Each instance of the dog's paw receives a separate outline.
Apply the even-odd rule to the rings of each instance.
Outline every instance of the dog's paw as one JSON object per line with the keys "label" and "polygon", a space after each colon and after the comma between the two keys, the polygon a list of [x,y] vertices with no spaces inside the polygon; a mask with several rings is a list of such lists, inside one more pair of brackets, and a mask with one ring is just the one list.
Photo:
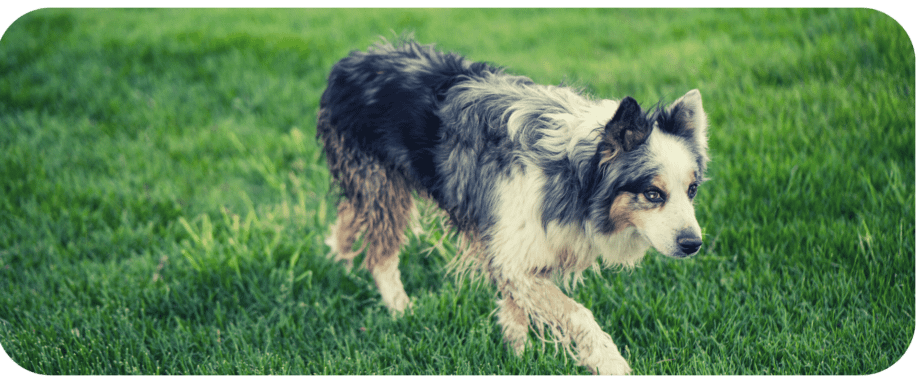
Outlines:
{"label": "dog's paw", "polygon": [[505,345],[507,349],[514,353],[518,357],[522,357],[524,353],[528,341],[525,337],[524,339],[519,338],[514,339],[505,339]]}
{"label": "dog's paw", "polygon": [[384,305],[388,307],[393,315],[396,317],[403,315],[408,311],[411,312],[413,305],[407,294],[403,291],[398,291],[389,296],[385,295],[383,301]]}
{"label": "dog's paw", "polygon": [[[619,352],[618,348],[611,341],[602,343],[598,347],[592,350],[593,352],[582,354],[585,358],[581,360],[581,365],[586,366],[593,374],[608,375],[626,375],[632,372],[626,360]],[[609,340],[609,335],[601,339]]]}
{"label": "dog's paw", "polygon": [[631,374],[632,370],[625,359],[621,357],[611,360],[607,360],[596,366],[593,370],[594,374],[607,375],[626,375]]}

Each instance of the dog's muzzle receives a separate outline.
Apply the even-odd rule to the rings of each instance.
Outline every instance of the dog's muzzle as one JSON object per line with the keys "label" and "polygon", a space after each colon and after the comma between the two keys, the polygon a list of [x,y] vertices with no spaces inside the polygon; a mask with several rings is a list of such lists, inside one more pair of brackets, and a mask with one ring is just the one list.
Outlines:
{"label": "dog's muzzle", "polygon": [[692,232],[684,231],[678,236],[677,241],[678,247],[682,253],[688,256],[696,253],[700,248],[702,244],[701,238]]}

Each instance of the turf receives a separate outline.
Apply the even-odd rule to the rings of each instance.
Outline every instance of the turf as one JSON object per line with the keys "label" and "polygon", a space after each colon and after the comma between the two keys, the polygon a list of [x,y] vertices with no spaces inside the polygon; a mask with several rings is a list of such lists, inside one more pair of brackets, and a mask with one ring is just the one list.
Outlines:
{"label": "turf", "polygon": [[600,98],[632,96],[649,106],[700,88],[711,124],[711,180],[700,188],[696,210],[705,234],[702,253],[679,262],[651,253],[639,268],[590,274],[572,295],[592,310],[639,375],[758,374],[871,374],[889,368],[905,353],[915,331],[915,53],[907,35],[890,16],[870,10],[43,10],[20,17],[0,38],[0,332],[0,344],[15,364],[41,374],[587,374],[559,349],[538,342],[519,359],[505,350],[493,315],[495,291],[480,280],[445,277],[445,266],[454,253],[450,234],[430,220],[403,250],[401,269],[415,311],[395,319],[385,310],[366,270],[348,271],[328,261],[322,239],[335,213],[325,161],[314,137],[317,104],[331,65],[351,50],[366,48],[380,36],[412,29],[419,40],[502,66],[540,82],[573,84]]}

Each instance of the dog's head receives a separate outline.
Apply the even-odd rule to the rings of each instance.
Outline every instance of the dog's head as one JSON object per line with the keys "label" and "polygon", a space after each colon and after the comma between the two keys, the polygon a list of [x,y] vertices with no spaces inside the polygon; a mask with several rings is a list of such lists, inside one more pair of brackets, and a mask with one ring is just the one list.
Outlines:
{"label": "dog's head", "polygon": [[703,180],[707,161],[707,120],[703,110],[701,96],[698,90],[693,90],[666,107],[660,107],[649,113],[643,112],[635,100],[628,97],[621,100],[615,115],[605,126],[597,150],[598,164],[604,175],[603,192],[595,202],[595,220],[601,222],[601,231],[610,234],[632,227],[662,254],[677,257],[685,257],[696,253],[702,245],[701,230],[694,213],[693,201],[699,185]]}

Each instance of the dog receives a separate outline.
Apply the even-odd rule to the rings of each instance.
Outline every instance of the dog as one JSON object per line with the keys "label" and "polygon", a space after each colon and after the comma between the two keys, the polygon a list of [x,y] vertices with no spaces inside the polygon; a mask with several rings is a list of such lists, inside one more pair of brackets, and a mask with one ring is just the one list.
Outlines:
{"label": "dog", "polygon": [[[529,344],[529,328],[542,335],[545,328],[583,366],[598,374],[629,374],[631,369],[611,338],[595,320],[592,312],[563,293],[558,276],[576,281],[587,268],[636,265],[650,247],[669,257],[684,258],[697,253],[702,244],[701,229],[695,217],[693,201],[708,163],[707,120],[699,90],[692,90],[670,104],[643,110],[635,99],[596,100],[571,87],[541,85],[488,63],[476,62],[409,39],[394,44],[383,40],[366,51],[354,51],[333,66],[318,110],[317,137],[322,143],[334,185],[341,191],[336,218],[326,242],[334,259],[350,266],[354,257],[364,251],[364,265],[370,272],[386,306],[396,314],[411,306],[398,270],[400,246],[416,209],[414,195],[434,201],[473,250],[467,258],[494,284],[500,297],[496,314],[506,344],[519,356]],[[360,248],[354,249],[357,239],[363,235]]]}

